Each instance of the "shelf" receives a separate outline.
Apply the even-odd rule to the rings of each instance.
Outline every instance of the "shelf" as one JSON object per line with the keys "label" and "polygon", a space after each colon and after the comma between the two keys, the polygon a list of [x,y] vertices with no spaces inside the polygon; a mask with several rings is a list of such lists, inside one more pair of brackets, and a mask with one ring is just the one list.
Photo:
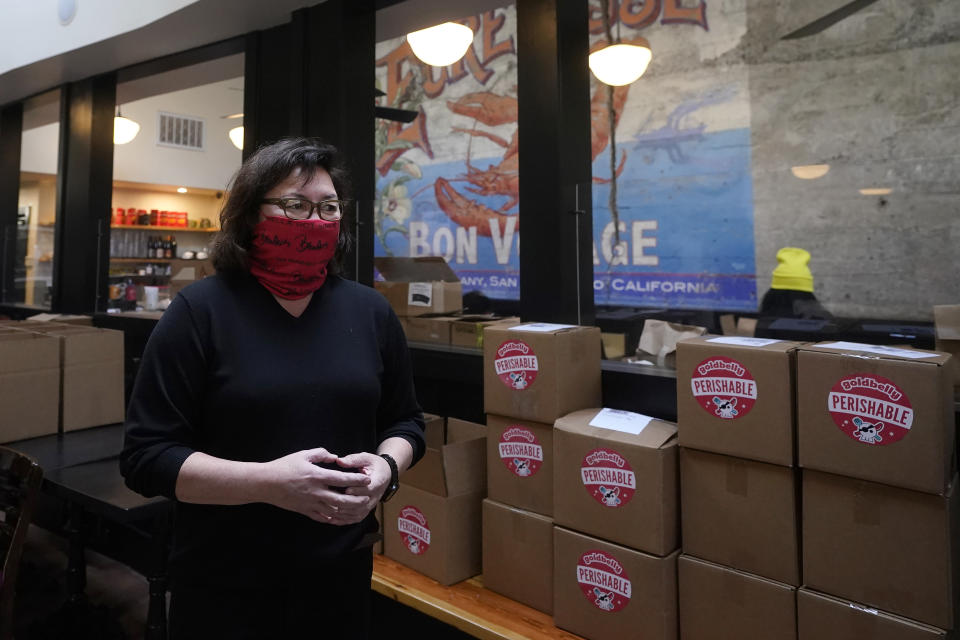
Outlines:
{"label": "shelf", "polygon": [[111,225],[111,229],[132,230],[161,231],[166,231],[194,233],[213,233],[220,230],[216,228],[198,228],[167,226],[143,225]]}
{"label": "shelf", "polygon": [[173,258],[169,259],[165,258],[119,258],[111,257],[109,262],[116,263],[168,263],[174,260],[183,260],[183,258]]}

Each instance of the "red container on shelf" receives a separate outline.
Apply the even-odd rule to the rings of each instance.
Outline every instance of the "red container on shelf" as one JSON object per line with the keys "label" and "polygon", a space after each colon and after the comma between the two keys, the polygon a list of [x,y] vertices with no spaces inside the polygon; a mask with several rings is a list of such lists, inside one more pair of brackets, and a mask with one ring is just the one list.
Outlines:
{"label": "red container on shelf", "polygon": [[111,224],[115,226],[118,225],[123,225],[125,221],[125,212],[123,208],[116,208],[112,216]]}
{"label": "red container on shelf", "polygon": [[137,225],[137,210],[134,208],[128,208],[126,212],[124,224],[127,225]]}
{"label": "red container on shelf", "polygon": [[159,223],[159,211],[156,209],[152,209],[150,212],[150,226],[157,226]]}
{"label": "red container on shelf", "polygon": [[169,212],[165,210],[159,212],[159,226],[168,226],[169,222]]}

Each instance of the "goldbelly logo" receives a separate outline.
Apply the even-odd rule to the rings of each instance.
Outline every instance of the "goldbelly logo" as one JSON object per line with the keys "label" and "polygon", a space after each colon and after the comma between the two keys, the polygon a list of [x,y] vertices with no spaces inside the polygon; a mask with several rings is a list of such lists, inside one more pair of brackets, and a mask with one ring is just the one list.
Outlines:
{"label": "goldbelly logo", "polygon": [[520,427],[511,427],[504,430],[500,438],[498,445],[499,454],[504,464],[510,472],[522,478],[534,476],[543,464],[544,456],[543,448],[534,434],[530,430]]}
{"label": "goldbelly logo", "polygon": [[589,602],[602,611],[609,612],[617,612],[624,608],[629,602],[632,596],[632,584],[622,564],[610,555],[598,550],[592,550],[581,555],[576,568],[576,578],[582,592]]}
{"label": "goldbelly logo", "polygon": [[496,349],[497,356],[494,360],[494,367],[496,375],[510,389],[520,391],[528,389],[535,381],[539,371],[539,363],[536,355],[528,344],[518,340],[511,340],[503,343]]}
{"label": "goldbelly logo", "polygon": [[851,438],[860,443],[872,446],[893,444],[903,439],[911,430],[914,420],[914,412],[908,397],[894,382],[883,377],[865,373],[858,373],[841,378],[832,388],[827,398],[827,409],[838,428]]}
{"label": "goldbelly logo", "polygon": [[695,369],[690,381],[692,393],[701,407],[710,414],[724,420],[740,419],[752,409],[758,397],[757,382],[747,368],[737,361],[723,356],[716,356],[703,361]]}

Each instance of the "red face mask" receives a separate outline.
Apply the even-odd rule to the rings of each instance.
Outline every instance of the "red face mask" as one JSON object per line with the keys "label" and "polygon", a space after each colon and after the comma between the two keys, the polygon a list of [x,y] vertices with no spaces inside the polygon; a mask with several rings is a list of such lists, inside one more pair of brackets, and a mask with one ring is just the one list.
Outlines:
{"label": "red face mask", "polygon": [[296,221],[283,217],[270,216],[256,224],[250,252],[250,272],[270,292],[282,298],[292,300],[301,298],[319,289],[325,282],[328,264],[335,254],[339,233],[339,221],[310,220]]}

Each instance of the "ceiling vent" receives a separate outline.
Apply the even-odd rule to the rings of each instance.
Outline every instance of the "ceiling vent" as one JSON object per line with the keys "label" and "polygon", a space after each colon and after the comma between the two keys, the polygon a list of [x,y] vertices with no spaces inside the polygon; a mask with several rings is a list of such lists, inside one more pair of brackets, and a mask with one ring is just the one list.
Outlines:
{"label": "ceiling vent", "polygon": [[157,145],[183,149],[203,151],[205,147],[205,121],[201,118],[180,115],[162,112],[158,112]]}

